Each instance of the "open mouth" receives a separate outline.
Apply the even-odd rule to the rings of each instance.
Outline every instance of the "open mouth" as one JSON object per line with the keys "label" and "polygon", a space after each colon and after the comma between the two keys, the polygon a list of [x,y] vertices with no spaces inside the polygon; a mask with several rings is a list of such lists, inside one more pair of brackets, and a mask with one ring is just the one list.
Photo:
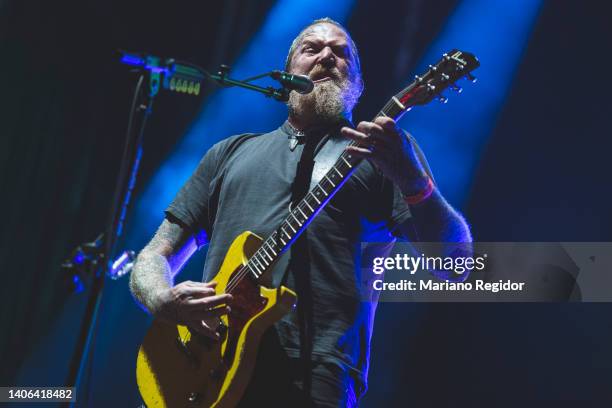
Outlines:
{"label": "open mouth", "polygon": [[330,76],[324,76],[320,78],[318,78],[313,80],[314,83],[318,83],[334,79]]}

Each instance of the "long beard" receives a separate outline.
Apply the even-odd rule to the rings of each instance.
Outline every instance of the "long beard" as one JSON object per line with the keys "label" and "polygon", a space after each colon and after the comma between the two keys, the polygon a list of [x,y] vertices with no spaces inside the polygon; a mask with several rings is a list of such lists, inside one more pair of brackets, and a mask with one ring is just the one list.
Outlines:
{"label": "long beard", "polygon": [[287,104],[290,116],[305,118],[318,122],[329,123],[336,122],[343,118],[349,116],[357,102],[361,93],[361,89],[352,81],[348,79],[340,79],[334,78],[334,79],[316,83],[312,92],[308,94],[300,94],[296,92],[291,92]]}

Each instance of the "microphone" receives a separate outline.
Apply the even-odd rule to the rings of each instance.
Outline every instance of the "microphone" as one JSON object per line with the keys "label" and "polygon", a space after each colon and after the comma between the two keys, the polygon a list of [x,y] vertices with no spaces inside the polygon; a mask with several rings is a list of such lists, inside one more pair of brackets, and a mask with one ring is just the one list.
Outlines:
{"label": "microphone", "polygon": [[312,80],[307,76],[303,75],[292,74],[282,71],[276,70],[271,72],[271,77],[276,80],[280,82],[286,89],[290,90],[294,90],[301,94],[307,94],[311,92],[314,88],[314,84]]}

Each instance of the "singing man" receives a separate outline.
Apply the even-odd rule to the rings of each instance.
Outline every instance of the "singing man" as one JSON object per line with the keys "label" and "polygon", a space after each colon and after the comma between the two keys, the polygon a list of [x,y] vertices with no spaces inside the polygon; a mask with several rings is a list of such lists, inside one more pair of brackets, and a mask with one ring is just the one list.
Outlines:
{"label": "singing man", "polygon": [[[286,72],[310,76],[315,89],[309,94],[289,93],[287,120],[273,131],[262,135],[246,134],[228,137],[209,149],[194,172],[165,212],[165,218],[151,241],[140,253],[131,275],[130,287],[137,300],[155,317],[187,326],[205,336],[218,340],[217,330],[206,323],[212,317],[232,312],[232,295],[215,291],[216,282],[210,281],[216,274],[232,241],[244,231],[251,231],[262,237],[270,236],[284,219],[300,185],[308,184],[311,174],[303,175],[317,166],[317,154],[333,139],[360,142],[345,149],[353,154],[366,159],[277,263],[273,272],[275,283],[283,282],[298,293],[297,307],[268,329],[261,342],[254,373],[239,406],[319,406],[323,407],[356,406],[366,389],[370,343],[376,304],[361,299],[358,258],[361,240],[374,234],[419,242],[471,242],[470,230],[462,216],[448,204],[435,185],[425,158],[412,136],[401,130],[393,119],[383,116],[353,125],[352,112],[364,89],[358,51],[347,30],[337,22],[325,17],[313,22],[302,30],[290,46],[286,61]],[[189,281],[174,285],[174,278],[195,251],[208,244],[203,283]]]}

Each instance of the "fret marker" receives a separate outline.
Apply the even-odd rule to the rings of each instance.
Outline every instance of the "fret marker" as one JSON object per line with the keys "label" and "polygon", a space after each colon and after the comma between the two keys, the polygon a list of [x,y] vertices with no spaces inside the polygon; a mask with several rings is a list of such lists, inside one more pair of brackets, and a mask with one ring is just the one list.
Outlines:
{"label": "fret marker", "polygon": [[270,256],[270,255],[266,249],[264,245],[263,244],[261,248],[265,254],[268,258],[272,259],[274,257]]}
{"label": "fret marker", "polygon": [[256,276],[259,276],[260,274],[259,268],[257,266],[254,262],[250,262],[246,265],[251,264],[252,264],[252,265],[256,272]]}
{"label": "fret marker", "polygon": [[277,254],[275,250],[274,252],[274,249],[269,243],[267,244],[269,249],[273,254],[275,257]]}
{"label": "fret marker", "polygon": [[266,269],[265,268],[261,262],[262,261],[260,261],[255,257],[253,257],[253,258],[257,263],[262,270],[262,271]]}

